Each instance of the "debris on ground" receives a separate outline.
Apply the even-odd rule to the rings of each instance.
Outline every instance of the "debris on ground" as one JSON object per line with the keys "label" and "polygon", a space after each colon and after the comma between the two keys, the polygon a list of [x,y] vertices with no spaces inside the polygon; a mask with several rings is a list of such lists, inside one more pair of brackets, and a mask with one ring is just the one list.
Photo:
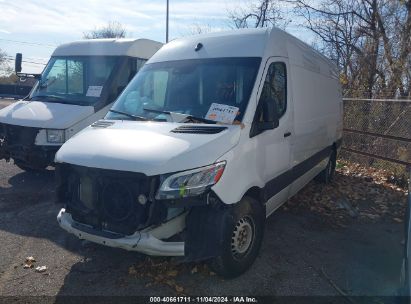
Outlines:
{"label": "debris on ground", "polygon": [[147,257],[142,261],[135,265],[130,266],[128,269],[128,275],[149,279],[149,282],[145,285],[146,287],[158,284],[162,284],[167,286],[174,290],[179,295],[184,295],[184,287],[179,285],[176,281],[176,277],[182,274],[199,274],[212,276],[216,274],[209,270],[207,264],[177,263],[168,258],[157,258]]}
{"label": "debris on ground", "polygon": [[35,271],[39,273],[42,273],[46,271],[47,269],[47,267],[45,266],[39,266],[37,267],[36,267]]}
{"label": "debris on ground", "polygon": [[341,198],[337,200],[337,203],[340,208],[343,208],[347,210],[350,216],[354,218],[358,216],[359,215],[358,211],[354,208],[353,207],[350,203],[346,198]]}
{"label": "debris on ground", "polygon": [[24,270],[25,269],[33,268],[34,267],[34,263],[36,262],[35,258],[31,256],[27,257],[26,256],[25,262],[23,266]]}
{"label": "debris on ground", "polygon": [[342,161],[338,161],[336,173],[332,182],[325,185],[312,180],[309,184],[292,198],[283,206],[283,210],[296,213],[306,212],[307,210],[321,215],[325,222],[329,222],[333,226],[343,227],[349,222],[354,220],[375,222],[376,221],[384,221],[401,223],[404,216],[407,197],[407,189],[392,182],[392,174],[387,171],[370,167],[364,167],[355,163]]}

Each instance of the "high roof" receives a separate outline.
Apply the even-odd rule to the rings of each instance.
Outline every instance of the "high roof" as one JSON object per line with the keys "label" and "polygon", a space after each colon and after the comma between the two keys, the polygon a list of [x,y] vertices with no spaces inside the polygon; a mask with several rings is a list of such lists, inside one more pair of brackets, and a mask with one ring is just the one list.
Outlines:
{"label": "high roof", "polygon": [[[263,57],[267,41],[271,30],[265,28],[261,29],[244,29],[231,31],[217,32],[186,37],[174,40],[164,46],[161,52],[156,54],[149,62],[153,62],[186,59],[230,57]],[[194,50],[198,42],[204,46],[198,51]]]}
{"label": "high roof", "polygon": [[[270,57],[276,56],[281,57],[287,57],[290,63],[329,75],[332,74],[334,78],[336,74],[336,67],[330,60],[307,44],[282,30],[277,28],[260,28],[256,29],[241,29],[190,36],[174,40],[167,44],[157,53],[147,63],[189,59],[232,57],[261,57],[264,61]],[[202,47],[196,51],[196,46],[201,43]]]}
{"label": "high roof", "polygon": [[147,59],[151,57],[155,52],[161,48],[163,44],[159,42],[147,39],[126,39],[96,39],[82,40],[64,44],[57,47],[52,56],[105,56],[124,56],[137,57]]}

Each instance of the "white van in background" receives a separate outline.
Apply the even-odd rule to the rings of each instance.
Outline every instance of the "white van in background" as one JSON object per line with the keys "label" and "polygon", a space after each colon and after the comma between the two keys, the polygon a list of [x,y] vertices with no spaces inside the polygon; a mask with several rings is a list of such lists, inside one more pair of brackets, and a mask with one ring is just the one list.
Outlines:
{"label": "white van in background", "polygon": [[15,164],[23,170],[39,170],[53,164],[55,153],[65,141],[79,131],[102,117],[106,114],[112,103],[147,60],[163,45],[159,42],[146,39],[92,39],[64,44],[56,48],[43,72],[39,76],[39,80],[27,98],[0,110],[0,159],[13,159]]}
{"label": "white van in background", "polygon": [[187,37],[170,42],[152,57],[121,94],[105,118],[91,125],[65,143],[56,155],[57,192],[59,201],[65,205],[56,218],[62,228],[80,238],[101,244],[140,252],[150,255],[179,256],[189,260],[208,259],[214,271],[225,277],[234,277],[246,271],[256,258],[263,238],[265,219],[286,201],[315,177],[324,182],[329,182],[333,175],[342,134],[342,97],[336,67],[327,59],[307,45],[283,31],[275,29],[249,29]]}

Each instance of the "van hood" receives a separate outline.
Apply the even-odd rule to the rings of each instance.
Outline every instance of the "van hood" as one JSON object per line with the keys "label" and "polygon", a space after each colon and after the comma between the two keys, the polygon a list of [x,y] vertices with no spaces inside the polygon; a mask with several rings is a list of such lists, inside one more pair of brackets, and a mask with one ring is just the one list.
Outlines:
{"label": "van hood", "polygon": [[227,125],[225,129],[215,134],[191,134],[170,132],[178,127],[185,126],[196,126],[213,128],[213,126],[204,124],[189,124],[158,122],[112,121],[105,120],[105,125],[113,123],[109,126],[97,127],[90,126],[79,133],[66,142],[57,153],[55,161],[59,163],[65,163],[96,168],[144,173],[149,176],[185,170],[208,165],[213,163],[222,155],[234,147],[239,141],[241,130],[239,125]]}
{"label": "van hood", "polygon": [[85,106],[71,105],[59,103],[55,103],[36,101],[27,101],[21,100],[6,107],[0,110],[0,121],[1,123],[38,128],[61,129],[66,129],[94,113],[94,107],[90,106]]}

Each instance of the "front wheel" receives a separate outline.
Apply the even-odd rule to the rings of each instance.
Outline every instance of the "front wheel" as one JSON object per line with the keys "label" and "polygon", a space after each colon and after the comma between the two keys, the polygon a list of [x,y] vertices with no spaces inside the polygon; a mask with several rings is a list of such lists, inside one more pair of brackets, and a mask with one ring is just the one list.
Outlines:
{"label": "front wheel", "polygon": [[245,272],[254,262],[258,254],[262,241],[264,229],[265,216],[263,208],[259,202],[249,197],[244,197],[239,203],[230,210],[232,221],[226,222],[224,226],[222,247],[221,255],[216,257],[209,261],[210,268],[219,275],[226,278],[233,278],[238,276]]}

